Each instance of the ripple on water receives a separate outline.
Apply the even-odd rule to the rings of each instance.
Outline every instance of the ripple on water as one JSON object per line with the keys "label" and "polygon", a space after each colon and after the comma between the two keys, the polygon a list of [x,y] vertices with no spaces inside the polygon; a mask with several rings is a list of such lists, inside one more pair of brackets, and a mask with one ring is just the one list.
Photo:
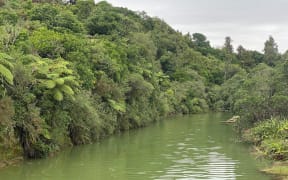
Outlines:
{"label": "ripple on water", "polygon": [[187,150],[199,151],[199,148],[194,147],[192,148],[187,148]]}
{"label": "ripple on water", "polygon": [[177,146],[187,146],[189,144],[182,143],[178,143]]}
{"label": "ripple on water", "polygon": [[[235,171],[236,166],[239,162],[225,156],[225,155],[215,151],[210,151],[214,149],[214,150],[221,149],[221,147],[213,147],[209,148],[210,152],[209,151],[204,155],[193,157],[181,158],[173,160],[173,164],[165,169],[163,175],[153,178],[156,179],[212,179],[222,179],[220,180],[237,179],[235,178],[242,175],[236,174]],[[173,153],[178,154],[178,151]]]}
{"label": "ripple on water", "polygon": [[185,141],[193,141],[195,139],[193,138],[188,137],[183,140]]}
{"label": "ripple on water", "polygon": [[218,150],[223,148],[219,146],[214,146],[216,147],[211,147],[203,148],[210,151],[210,150],[214,151],[212,150]]}
{"label": "ripple on water", "polygon": [[173,162],[180,164],[194,164],[194,160],[190,158],[185,158],[178,160],[174,160]]}

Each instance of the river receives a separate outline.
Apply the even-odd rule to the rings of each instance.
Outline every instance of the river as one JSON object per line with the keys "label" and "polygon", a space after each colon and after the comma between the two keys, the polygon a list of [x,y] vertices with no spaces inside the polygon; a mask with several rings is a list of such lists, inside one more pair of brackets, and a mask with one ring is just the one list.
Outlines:
{"label": "river", "polygon": [[258,169],[263,163],[256,161],[254,157],[249,154],[249,146],[240,143],[236,143],[237,138],[231,127],[220,122],[229,118],[229,116],[221,113],[211,113],[211,114],[176,117],[157,123],[145,128],[123,133],[106,138],[95,144],[75,147],[64,151],[54,157],[45,159],[26,161],[17,165],[0,170],[0,179],[7,180],[105,180],[146,180],[150,179],[161,180],[172,180],[177,179],[181,180],[208,179],[231,180],[229,179],[258,180],[267,180],[272,178],[259,172]]}

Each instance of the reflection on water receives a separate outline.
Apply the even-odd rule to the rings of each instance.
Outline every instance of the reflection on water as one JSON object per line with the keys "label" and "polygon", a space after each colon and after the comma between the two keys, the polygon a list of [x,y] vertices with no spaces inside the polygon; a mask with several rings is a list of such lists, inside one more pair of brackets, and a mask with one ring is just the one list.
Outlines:
{"label": "reflection on water", "polygon": [[52,180],[80,180],[84,179],[99,180],[144,180],[148,179],[165,180],[172,180],[177,179],[181,180],[210,179],[228,180],[232,179],[255,180],[267,180],[271,177],[265,176],[257,171],[259,164],[250,156],[247,146],[240,144],[236,144],[234,134],[230,126],[219,123],[229,117],[224,114],[207,114],[187,117],[179,117],[156,124],[150,127],[113,136],[93,145],[78,147],[67,150],[55,157],[46,159],[25,162],[18,166],[5,169],[0,171],[0,179],[10,180],[39,180],[43,179]]}

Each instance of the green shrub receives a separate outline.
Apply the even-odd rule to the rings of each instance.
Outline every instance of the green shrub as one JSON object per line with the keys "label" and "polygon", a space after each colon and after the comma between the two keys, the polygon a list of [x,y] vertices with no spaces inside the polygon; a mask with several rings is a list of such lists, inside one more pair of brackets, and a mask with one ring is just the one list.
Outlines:
{"label": "green shrub", "polygon": [[260,146],[260,149],[264,152],[267,157],[278,160],[284,160],[288,159],[288,144],[287,140],[288,136],[288,120],[280,120],[275,118],[271,118],[271,119],[261,122],[257,123],[255,127],[250,130],[250,135],[246,137],[247,140],[255,143]]}
{"label": "green shrub", "polygon": [[287,160],[288,158],[288,143],[286,139],[276,139],[272,138],[274,139],[267,139],[262,142],[260,147],[268,157],[269,157],[276,160]]}

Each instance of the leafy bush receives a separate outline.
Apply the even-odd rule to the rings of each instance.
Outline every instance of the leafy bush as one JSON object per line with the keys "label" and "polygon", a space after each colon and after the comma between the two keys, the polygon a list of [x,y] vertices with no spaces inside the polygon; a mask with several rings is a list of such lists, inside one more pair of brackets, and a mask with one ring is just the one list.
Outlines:
{"label": "leafy bush", "polygon": [[73,101],[70,101],[69,106],[70,113],[69,114],[71,121],[69,124],[68,131],[69,129],[69,135],[73,144],[77,145],[90,143],[98,139],[102,136],[103,136],[103,120],[99,118],[99,113],[97,107],[97,103],[93,100],[92,95],[88,92],[84,92],[82,93],[77,95]]}
{"label": "leafy bush", "polygon": [[3,10],[1,11],[0,12],[0,25],[9,24],[16,25],[18,21],[19,18],[16,12],[13,11]]}
{"label": "leafy bush", "polygon": [[288,159],[288,145],[287,141],[288,135],[288,121],[287,119],[283,120],[275,119],[277,118],[273,118],[259,123],[256,126],[251,129],[250,139],[249,140],[259,145],[261,150],[269,157],[273,159],[280,160],[284,160]]}
{"label": "leafy bush", "polygon": [[264,153],[269,157],[272,159],[277,160],[287,160],[288,158],[288,144],[286,139],[265,139],[261,144],[260,148],[263,149]]}

